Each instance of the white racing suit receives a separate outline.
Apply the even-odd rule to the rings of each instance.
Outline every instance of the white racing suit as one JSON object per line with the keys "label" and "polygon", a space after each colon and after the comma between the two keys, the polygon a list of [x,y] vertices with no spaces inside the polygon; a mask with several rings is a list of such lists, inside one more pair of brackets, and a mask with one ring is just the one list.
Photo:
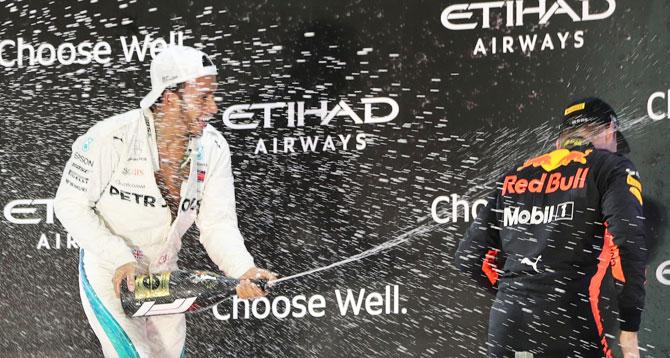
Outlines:
{"label": "white racing suit", "polygon": [[202,137],[191,139],[185,165],[190,167],[188,178],[181,183],[178,215],[174,219],[155,181],[154,172],[160,168],[152,113],[148,110],[133,110],[98,123],[73,143],[71,158],[67,162],[55,200],[55,214],[81,248],[79,270],[80,293],[84,309],[89,322],[100,342],[105,356],[136,357],[178,357],[183,354],[185,337],[185,319],[183,315],[158,316],[146,318],[129,318],[124,314],[119,300],[115,295],[112,278],[117,267],[130,262],[138,262],[140,273],[170,271],[177,269],[177,256],[181,246],[181,238],[195,221],[200,231],[200,240],[210,257],[227,276],[238,277],[254,266],[253,259],[246,249],[237,225],[234,190],[229,148],[223,136],[210,125],[205,128]]}

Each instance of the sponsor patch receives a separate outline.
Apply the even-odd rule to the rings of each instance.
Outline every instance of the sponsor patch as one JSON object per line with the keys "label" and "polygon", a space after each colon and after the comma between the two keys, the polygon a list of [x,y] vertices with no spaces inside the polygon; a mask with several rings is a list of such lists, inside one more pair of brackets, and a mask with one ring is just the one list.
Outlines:
{"label": "sponsor patch", "polygon": [[629,190],[635,197],[642,206],[643,202],[641,191],[635,187],[630,187]]}
{"label": "sponsor patch", "polygon": [[79,153],[74,153],[73,158],[83,164],[88,167],[93,167],[94,163],[94,161],[84,156]]}
{"label": "sponsor patch", "polygon": [[584,102],[582,103],[576,104],[565,109],[564,114],[564,116],[566,116],[579,110],[583,110],[585,108],[585,104]]}
{"label": "sponsor patch", "polygon": [[589,149],[584,152],[578,151],[573,151],[566,149],[560,149],[526,160],[522,166],[517,168],[517,172],[529,167],[541,167],[548,172],[552,171],[562,166],[566,166],[574,162],[582,164],[586,164],[588,155],[593,151]]}
{"label": "sponsor patch", "polygon": [[126,167],[122,169],[122,175],[127,176],[142,176],[144,175],[144,171],[140,168],[130,168]]}
{"label": "sponsor patch", "polygon": [[83,152],[87,152],[90,150],[91,146],[94,141],[94,139],[90,137],[86,139],[82,145],[82,150]]}
{"label": "sponsor patch", "polygon": [[578,168],[574,175],[566,176],[559,172],[553,173],[543,173],[540,178],[529,179],[519,178],[515,175],[509,175],[504,178],[502,189],[502,195],[513,194],[523,194],[527,192],[534,193],[542,193],[549,194],[558,191],[567,191],[577,189],[581,189],[585,187],[587,177],[589,172],[589,168]]}
{"label": "sponsor patch", "polygon": [[67,178],[65,178],[65,182],[71,187],[78,191],[86,193],[87,191],[87,189],[81,186]]}
{"label": "sponsor patch", "polygon": [[643,204],[642,193],[642,185],[640,181],[635,177],[636,172],[630,171],[632,170],[627,169],[628,174],[627,177],[627,183],[629,186],[629,190],[635,197],[641,205]]}
{"label": "sponsor patch", "polygon": [[505,207],[503,211],[503,226],[530,225],[546,224],[557,221],[567,221],[573,219],[574,209],[574,202],[571,201],[549,206],[541,207],[533,207],[530,209],[525,209],[518,207]]}
{"label": "sponsor patch", "polygon": [[642,190],[642,186],[639,180],[636,179],[636,178],[629,174],[627,177],[627,184],[638,189],[640,191]]}
{"label": "sponsor patch", "polygon": [[139,249],[133,249],[132,252],[133,256],[137,259],[142,259],[144,256],[143,251]]}

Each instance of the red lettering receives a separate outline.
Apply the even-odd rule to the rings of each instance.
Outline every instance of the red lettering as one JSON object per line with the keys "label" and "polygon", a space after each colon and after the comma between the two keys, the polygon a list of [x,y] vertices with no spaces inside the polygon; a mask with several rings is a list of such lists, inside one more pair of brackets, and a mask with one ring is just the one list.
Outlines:
{"label": "red lettering", "polygon": [[541,193],[543,188],[544,184],[547,174],[545,173],[538,179],[531,179],[528,185],[528,190],[532,193]]}
{"label": "red lettering", "polygon": [[513,186],[517,179],[517,176],[511,175],[513,176],[507,176],[505,177],[502,189],[502,195],[504,196],[507,192],[514,194],[515,192]]}
{"label": "red lettering", "polygon": [[502,190],[502,195],[511,194],[522,194],[528,191],[532,193],[543,193],[550,194],[559,191],[567,191],[575,189],[581,189],[585,187],[587,174],[590,168],[578,168],[575,174],[570,176],[564,176],[561,172],[551,173],[543,173],[540,178],[531,179],[519,178],[514,175],[506,176],[503,183]]}
{"label": "red lettering", "polygon": [[580,167],[581,168],[578,168],[575,175],[574,174],[575,179],[573,185],[572,184],[572,189],[577,189],[579,184],[579,178],[584,169]]}
{"label": "red lettering", "polygon": [[587,169],[584,169],[580,179],[578,188],[584,188],[586,179],[589,169],[590,168],[585,168]]}
{"label": "red lettering", "polygon": [[573,185],[573,182],[575,182],[575,179],[576,175],[572,175],[574,176],[566,177],[562,177],[561,179],[560,190],[562,191],[566,191],[570,190]]}
{"label": "red lettering", "polygon": [[520,194],[525,192],[528,185],[528,180],[526,179],[520,179],[515,183],[514,187],[515,191]]}
{"label": "red lettering", "polygon": [[554,192],[559,188],[560,184],[560,180],[562,176],[561,173],[554,173],[550,175],[545,192],[549,194]]}

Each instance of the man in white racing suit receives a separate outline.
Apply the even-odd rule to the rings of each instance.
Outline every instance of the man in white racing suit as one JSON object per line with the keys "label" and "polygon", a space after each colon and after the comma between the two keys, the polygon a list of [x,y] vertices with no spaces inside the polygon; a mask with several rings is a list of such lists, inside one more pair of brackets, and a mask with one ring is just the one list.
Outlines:
{"label": "man in white racing suit", "polygon": [[176,270],[182,235],[195,223],[200,231],[200,241],[211,258],[226,275],[242,279],[237,291],[239,298],[253,298],[266,294],[249,279],[276,279],[269,271],[256,268],[237,226],[233,180],[229,147],[222,135],[207,122],[218,110],[213,96],[217,88],[216,68],[207,55],[190,47],[172,46],[163,50],[152,62],[150,70],[152,90],[140,103],[141,108],[102,120],[75,141],[55,198],[55,214],[81,247],[79,270],[80,294],[85,313],[100,342],[105,356],[136,357],[178,357],[183,355],[186,329],[183,314],[130,319],[124,314],[118,297],[121,280],[127,279],[129,290],[133,291],[135,274]]}

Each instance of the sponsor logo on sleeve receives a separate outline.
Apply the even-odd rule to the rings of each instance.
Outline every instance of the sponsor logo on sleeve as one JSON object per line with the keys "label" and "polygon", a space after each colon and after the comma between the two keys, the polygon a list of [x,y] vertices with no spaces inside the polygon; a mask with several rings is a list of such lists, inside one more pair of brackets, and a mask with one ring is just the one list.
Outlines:
{"label": "sponsor logo on sleeve", "polygon": [[643,204],[642,191],[642,186],[641,182],[636,178],[640,177],[632,174],[630,174],[633,170],[627,169],[629,173],[627,176],[627,183],[629,186],[629,191],[638,201],[641,205]]}
{"label": "sponsor logo on sleeve", "polygon": [[71,169],[69,169],[67,173],[68,176],[78,182],[85,185],[86,184],[87,184],[89,179],[88,178],[83,176],[79,173]]}
{"label": "sponsor logo on sleeve", "polygon": [[89,151],[94,141],[94,139],[90,137],[87,137],[82,145],[82,151],[85,153]]}
{"label": "sponsor logo on sleeve", "polygon": [[94,161],[87,157],[86,157],[79,153],[75,152],[73,155],[73,159],[81,163],[85,166],[91,168],[89,167],[93,167],[94,163]]}

